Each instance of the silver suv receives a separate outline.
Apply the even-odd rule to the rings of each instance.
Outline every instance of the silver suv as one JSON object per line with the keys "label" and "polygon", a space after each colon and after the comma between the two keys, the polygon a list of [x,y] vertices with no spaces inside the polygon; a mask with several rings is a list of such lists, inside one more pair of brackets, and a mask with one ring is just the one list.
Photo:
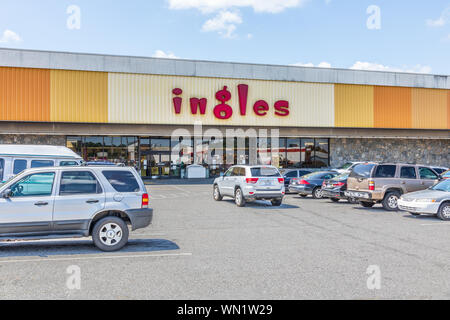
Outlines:
{"label": "silver suv", "polygon": [[148,208],[149,198],[143,182],[134,168],[114,167],[48,167],[25,170],[11,180],[0,187],[0,240],[11,239],[22,239],[29,240],[33,239],[87,237],[91,236],[95,245],[103,251],[115,251],[121,249],[128,241],[129,232],[128,223],[132,230],[146,227],[151,223],[153,216],[153,210]]}
{"label": "silver suv", "polygon": [[273,206],[280,206],[285,193],[284,179],[276,167],[272,166],[258,166],[241,165],[232,167],[221,177],[215,179],[213,187],[213,196],[216,201],[220,201],[226,196],[234,198],[237,206],[244,207],[247,201],[258,200],[270,200]]}

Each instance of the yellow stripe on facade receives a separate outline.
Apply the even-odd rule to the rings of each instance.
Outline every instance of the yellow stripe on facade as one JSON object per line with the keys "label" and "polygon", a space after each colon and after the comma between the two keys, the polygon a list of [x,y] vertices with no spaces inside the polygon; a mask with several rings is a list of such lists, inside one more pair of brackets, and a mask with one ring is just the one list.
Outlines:
{"label": "yellow stripe on facade", "polygon": [[97,123],[106,123],[108,120],[108,74],[101,72],[75,71],[55,70],[51,70],[50,79],[50,98],[51,110],[50,117],[52,122],[74,122]]}
{"label": "yellow stripe on facade", "polygon": [[370,128],[374,126],[374,90],[373,86],[361,85],[355,85],[335,84],[335,127]]}

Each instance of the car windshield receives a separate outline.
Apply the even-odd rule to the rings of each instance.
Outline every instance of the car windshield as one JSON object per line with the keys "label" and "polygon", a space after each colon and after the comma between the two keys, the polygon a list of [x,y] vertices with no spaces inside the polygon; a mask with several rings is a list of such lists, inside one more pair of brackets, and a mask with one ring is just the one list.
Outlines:
{"label": "car windshield", "polygon": [[256,168],[251,168],[251,173],[252,177],[279,177],[281,176],[279,172],[276,168],[272,167],[254,167]]}
{"label": "car windshield", "polygon": [[351,167],[353,163],[349,162],[347,163],[346,163],[342,166],[338,169],[340,169],[345,170]]}
{"label": "car windshield", "polygon": [[450,192],[450,180],[446,180],[437,184],[430,188],[430,189],[438,191]]}

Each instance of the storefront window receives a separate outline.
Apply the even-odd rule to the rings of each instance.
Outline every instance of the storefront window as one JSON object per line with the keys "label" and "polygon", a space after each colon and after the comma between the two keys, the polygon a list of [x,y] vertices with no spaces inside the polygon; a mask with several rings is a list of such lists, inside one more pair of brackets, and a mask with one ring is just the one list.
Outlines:
{"label": "storefront window", "polygon": [[186,166],[187,166],[193,163],[193,141],[191,138],[187,139],[181,138],[176,140],[171,140],[171,176],[184,178],[186,173]]}
{"label": "storefront window", "polygon": [[103,137],[86,137],[84,138],[83,147],[83,158],[87,161],[93,161],[106,160],[105,154],[103,151]]}
{"label": "storefront window", "polygon": [[266,165],[270,165],[272,162],[271,145],[270,138],[258,138],[257,155],[257,163],[259,164]]}
{"label": "storefront window", "polygon": [[318,168],[323,167],[328,167],[329,165],[329,140],[327,139],[315,139],[315,147],[314,166]]}
{"label": "storefront window", "polygon": [[314,148],[315,144],[314,143],[314,139],[301,139],[302,146],[301,149],[301,155],[302,167],[310,168],[314,167],[313,159],[314,155]]}
{"label": "storefront window", "polygon": [[287,139],[287,145],[286,149],[287,157],[287,167],[290,168],[297,168],[301,167],[300,150],[300,148],[301,142],[299,138],[294,138],[296,139]]}
{"label": "storefront window", "polygon": [[276,146],[272,145],[272,156],[273,154],[272,161],[272,165],[273,165],[279,168],[286,168],[288,167],[287,163],[286,154],[286,148],[287,150],[286,143],[286,138],[279,138],[278,153],[276,149]]}
{"label": "storefront window", "polygon": [[69,136],[68,138],[67,136],[66,146],[73,151],[79,155],[82,156],[82,137],[77,137]]}

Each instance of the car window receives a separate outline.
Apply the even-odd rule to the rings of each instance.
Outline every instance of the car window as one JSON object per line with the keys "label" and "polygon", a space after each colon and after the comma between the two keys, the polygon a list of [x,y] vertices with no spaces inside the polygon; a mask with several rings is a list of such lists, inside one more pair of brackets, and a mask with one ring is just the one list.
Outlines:
{"label": "car window", "polygon": [[251,168],[251,173],[252,177],[279,177],[281,176],[279,172],[276,168],[270,167],[254,167],[256,168]]}
{"label": "car window", "polygon": [[18,174],[26,169],[27,169],[27,160],[16,160],[14,161],[13,170],[13,174]]}
{"label": "car window", "polygon": [[4,169],[5,164],[5,160],[2,158],[0,158],[0,182],[3,181]]}
{"label": "car window", "polygon": [[374,175],[375,178],[393,178],[395,177],[396,169],[396,165],[379,165],[376,169]]}
{"label": "car window", "polygon": [[339,169],[346,170],[350,168],[353,164],[354,163],[348,162],[350,163],[346,163],[339,168]]}
{"label": "car window", "polygon": [[292,172],[289,172],[284,176],[290,178],[297,177],[297,172],[295,171],[290,171]]}
{"label": "car window", "polygon": [[78,166],[78,163],[75,161],[61,161],[59,164],[59,166]]}
{"label": "car window", "polygon": [[423,179],[438,179],[438,177],[431,169],[423,167],[422,166],[419,170],[420,178]]}
{"label": "car window", "polygon": [[54,165],[54,161],[50,160],[32,160],[31,163],[31,168],[49,167],[55,166]]}
{"label": "car window", "polygon": [[400,177],[406,179],[416,179],[417,177],[415,167],[402,167],[401,170]]}
{"label": "car window", "polygon": [[303,178],[308,179],[323,179],[326,177],[324,176],[330,175],[329,173],[317,172],[313,172],[315,173],[310,173],[304,176],[303,177]]}
{"label": "car window", "polygon": [[433,190],[441,191],[450,192],[450,180],[446,180],[437,184],[430,188]]}
{"label": "car window", "polygon": [[231,176],[233,169],[234,168],[232,168],[228,169],[225,173],[224,176],[227,177]]}
{"label": "car window", "polygon": [[60,186],[60,190],[59,194],[62,195],[90,194],[98,194],[103,192],[99,183],[95,177],[91,172],[85,171],[65,171],[67,172],[62,172]]}
{"label": "car window", "polygon": [[350,175],[351,177],[364,178],[369,178],[372,170],[374,168],[375,164],[359,164],[354,167]]}
{"label": "car window", "polygon": [[441,174],[445,171],[447,170],[443,168],[433,168],[433,169],[436,173]]}
{"label": "car window", "polygon": [[245,168],[240,167],[236,167],[233,169],[232,176],[245,176]]}
{"label": "car window", "polygon": [[51,196],[53,187],[55,172],[47,172],[45,173],[37,173],[29,175],[23,178],[19,181],[13,184],[10,188],[12,192],[11,198],[12,197]]}
{"label": "car window", "polygon": [[114,189],[118,192],[136,192],[140,191],[140,187],[136,179],[133,174],[129,171],[124,171],[113,170],[109,171],[104,171],[102,172],[105,177],[109,182]]}
{"label": "car window", "polygon": [[324,176],[323,175],[323,179],[331,179],[335,177],[336,176],[332,174],[328,174]]}
{"label": "car window", "polygon": [[310,173],[312,173],[310,171],[300,170],[299,173],[299,177],[301,177]]}

